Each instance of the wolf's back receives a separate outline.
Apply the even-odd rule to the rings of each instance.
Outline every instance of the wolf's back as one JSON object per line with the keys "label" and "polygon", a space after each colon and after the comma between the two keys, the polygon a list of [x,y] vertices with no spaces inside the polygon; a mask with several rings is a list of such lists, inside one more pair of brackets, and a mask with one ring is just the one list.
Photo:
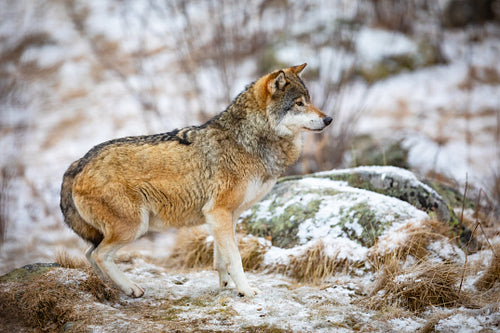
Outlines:
{"label": "wolf's back", "polygon": [[63,214],[65,223],[77,233],[83,239],[90,242],[96,246],[103,240],[103,234],[98,230],[86,222],[80,215],[74,203],[72,189],[74,180],[79,171],[79,161],[75,161],[64,174],[61,189],[61,194],[60,207]]}

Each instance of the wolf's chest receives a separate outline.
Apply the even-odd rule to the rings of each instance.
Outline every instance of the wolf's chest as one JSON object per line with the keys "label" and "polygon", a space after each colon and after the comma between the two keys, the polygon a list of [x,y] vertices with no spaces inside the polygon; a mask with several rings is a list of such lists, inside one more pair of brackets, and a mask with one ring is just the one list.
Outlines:
{"label": "wolf's chest", "polygon": [[275,184],[277,179],[275,178],[265,181],[256,178],[249,181],[246,188],[245,195],[240,205],[237,210],[238,215],[239,214],[250,207],[258,201],[268,193],[272,188]]}

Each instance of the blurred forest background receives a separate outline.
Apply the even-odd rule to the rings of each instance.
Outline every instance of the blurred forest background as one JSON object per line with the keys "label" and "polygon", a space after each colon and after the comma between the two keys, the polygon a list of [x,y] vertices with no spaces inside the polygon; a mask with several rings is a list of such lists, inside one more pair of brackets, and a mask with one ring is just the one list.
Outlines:
{"label": "blurred forest background", "polygon": [[500,214],[500,0],[332,0],[271,0],[267,1],[203,0],[97,0],[87,1],[65,0],[0,0],[0,244],[0,274],[18,265],[54,257],[54,248],[48,244],[57,244],[81,251],[82,244],[64,225],[59,209],[59,192],[62,175],[71,162],[84,155],[92,146],[112,138],[169,131],[177,127],[202,123],[223,110],[244,86],[265,73],[286,66],[309,63],[303,75],[315,105],[334,118],[334,124],[324,133],[305,136],[303,157],[289,174],[297,174],[362,165],[394,165],[410,169],[420,176],[437,180],[461,189],[467,184],[472,196],[482,189],[482,205],[489,214]]}

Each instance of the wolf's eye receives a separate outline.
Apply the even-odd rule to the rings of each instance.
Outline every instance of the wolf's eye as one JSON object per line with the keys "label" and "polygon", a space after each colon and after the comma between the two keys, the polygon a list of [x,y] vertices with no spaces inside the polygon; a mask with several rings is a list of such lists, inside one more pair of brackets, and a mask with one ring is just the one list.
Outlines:
{"label": "wolf's eye", "polygon": [[301,101],[297,101],[296,103],[297,107],[298,105],[299,107],[304,105],[305,104]]}

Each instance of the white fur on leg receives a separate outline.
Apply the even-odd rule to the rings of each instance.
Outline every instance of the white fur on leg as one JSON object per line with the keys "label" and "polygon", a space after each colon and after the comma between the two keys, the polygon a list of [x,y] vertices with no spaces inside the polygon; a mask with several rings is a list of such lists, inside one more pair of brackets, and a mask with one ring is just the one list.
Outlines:
{"label": "white fur on leg", "polygon": [[234,285],[230,276],[227,271],[227,267],[222,258],[221,255],[217,242],[214,242],[214,266],[215,270],[217,270],[219,277],[219,286],[222,288],[230,287],[234,287]]}
{"label": "white fur on leg", "polygon": [[[241,258],[235,239],[232,217],[231,213],[222,209],[205,211],[206,220],[211,228],[218,250],[219,256],[217,264],[219,267],[223,263],[227,268],[227,272],[234,283],[239,293],[245,296],[253,296],[258,293],[258,290],[250,287],[244,274]],[[222,275],[224,279],[224,269]]]}
{"label": "white fur on leg", "polygon": [[121,246],[119,245],[104,245],[100,244],[91,254],[95,262],[100,268],[102,272],[106,274],[112,282],[116,284],[123,292],[129,296],[136,297],[140,297],[144,295],[144,290],[134,283],[127,278],[118,268],[114,262],[114,256],[116,252]]}

